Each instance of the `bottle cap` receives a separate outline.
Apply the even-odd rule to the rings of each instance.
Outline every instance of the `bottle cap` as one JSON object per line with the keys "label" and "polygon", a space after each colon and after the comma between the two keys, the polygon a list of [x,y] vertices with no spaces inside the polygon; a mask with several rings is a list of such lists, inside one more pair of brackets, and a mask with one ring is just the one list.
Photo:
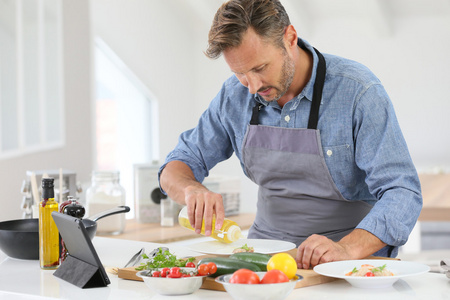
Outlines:
{"label": "bottle cap", "polygon": [[54,178],[43,178],[42,181],[42,188],[53,188],[54,186]]}
{"label": "bottle cap", "polygon": [[43,199],[47,199],[54,198],[54,178],[43,178],[42,181],[42,197]]}
{"label": "bottle cap", "polygon": [[237,240],[242,237],[242,235],[240,227],[236,225],[231,225],[233,226],[230,226],[227,232],[228,239],[232,242],[236,241]]}

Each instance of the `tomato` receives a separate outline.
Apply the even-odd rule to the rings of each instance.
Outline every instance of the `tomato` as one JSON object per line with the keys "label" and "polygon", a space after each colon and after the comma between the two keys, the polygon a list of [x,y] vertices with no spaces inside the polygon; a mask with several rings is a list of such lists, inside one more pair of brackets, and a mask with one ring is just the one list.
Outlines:
{"label": "tomato", "polygon": [[173,278],[178,278],[182,277],[181,269],[178,267],[172,267],[169,272],[168,276],[166,277]]}
{"label": "tomato", "polygon": [[192,262],[187,262],[186,265],[186,267],[193,268],[195,268],[195,264]]}
{"label": "tomato", "polygon": [[166,277],[168,274],[170,270],[169,268],[163,268],[161,271],[161,277]]}
{"label": "tomato", "polygon": [[275,269],[268,271],[264,276],[260,283],[263,284],[270,284],[275,283],[288,282],[289,280],[286,274],[279,270]]}
{"label": "tomato", "polygon": [[213,274],[216,273],[217,269],[217,265],[213,262],[209,262],[207,265],[209,269],[209,274]]}
{"label": "tomato", "polygon": [[288,279],[292,279],[296,274],[297,270],[297,264],[295,260],[292,256],[287,253],[277,253],[270,258],[267,264],[267,270],[269,271],[275,269],[279,270],[286,274],[288,278]]}
{"label": "tomato", "polygon": [[260,282],[259,276],[254,272],[250,270],[246,269],[240,269],[236,271],[235,271],[231,277],[229,282],[231,283],[238,284],[259,284]]}
{"label": "tomato", "polygon": [[160,277],[161,276],[161,272],[159,271],[155,271],[152,273],[152,277]]}
{"label": "tomato", "polygon": [[368,277],[374,277],[375,276],[373,272],[368,272],[363,276]]}
{"label": "tomato", "polygon": [[207,264],[203,264],[198,266],[198,274],[201,276],[205,276],[209,274],[209,268]]}

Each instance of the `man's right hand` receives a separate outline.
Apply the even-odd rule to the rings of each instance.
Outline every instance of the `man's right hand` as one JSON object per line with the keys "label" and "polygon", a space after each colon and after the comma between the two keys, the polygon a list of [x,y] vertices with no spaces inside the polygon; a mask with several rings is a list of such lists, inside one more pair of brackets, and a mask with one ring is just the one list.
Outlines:
{"label": "man's right hand", "polygon": [[216,216],[215,229],[220,229],[222,226],[224,218],[224,209],[222,196],[220,194],[214,193],[208,190],[203,185],[200,189],[198,186],[189,186],[185,188],[185,201],[187,208],[188,218],[196,233],[201,233],[203,219],[205,223],[205,235],[208,236],[212,233],[212,226],[213,214],[217,215]]}
{"label": "man's right hand", "polygon": [[188,218],[196,233],[200,233],[203,219],[205,222],[205,235],[208,236],[212,233],[212,225],[213,215],[216,214],[216,219],[215,228],[219,230],[222,226],[224,218],[224,211],[223,200],[221,195],[210,191],[204,186],[196,180],[192,170],[184,163],[180,161],[172,161],[167,164],[160,175],[160,184],[163,190],[167,193],[170,198],[178,203],[187,206]]}

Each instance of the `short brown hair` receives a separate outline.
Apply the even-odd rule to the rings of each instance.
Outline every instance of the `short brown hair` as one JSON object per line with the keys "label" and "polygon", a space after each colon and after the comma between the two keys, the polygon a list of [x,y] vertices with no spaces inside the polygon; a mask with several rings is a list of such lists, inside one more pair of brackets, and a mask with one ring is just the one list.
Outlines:
{"label": "short brown hair", "polygon": [[284,8],[279,0],[230,0],[223,4],[216,13],[208,37],[208,47],[205,53],[208,57],[214,59],[219,57],[226,48],[239,46],[241,44],[243,35],[250,27],[254,29],[257,34],[266,39],[272,41],[277,45],[284,48],[283,41],[283,37],[286,27],[290,25],[290,20]]}

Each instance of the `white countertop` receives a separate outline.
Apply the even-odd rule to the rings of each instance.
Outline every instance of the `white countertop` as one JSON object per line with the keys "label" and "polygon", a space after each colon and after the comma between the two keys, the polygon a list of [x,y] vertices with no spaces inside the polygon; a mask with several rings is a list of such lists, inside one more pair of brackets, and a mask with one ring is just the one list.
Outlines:
{"label": "white countertop", "polygon": [[[150,290],[143,282],[119,279],[116,275],[108,274],[111,284],[106,287],[101,288],[81,289],[54,276],[52,271],[41,271],[38,260],[20,260],[9,258],[0,251],[0,299],[84,299],[93,299],[97,300],[110,299],[182,299],[187,300],[210,299],[220,300],[233,299],[225,292],[214,291],[201,289],[193,294],[182,296],[161,296]],[[380,289],[363,289],[355,288],[345,281],[341,280],[315,286],[296,289],[286,299],[377,299],[450,299],[450,280],[444,274],[432,273],[427,273],[419,276],[405,278],[398,281],[390,288]],[[159,244],[99,237],[95,237],[93,242],[100,259],[105,267],[121,267],[140,249],[144,247],[147,253],[157,247],[162,246]],[[178,256],[200,255],[180,245],[165,245],[170,247],[170,251]]]}

